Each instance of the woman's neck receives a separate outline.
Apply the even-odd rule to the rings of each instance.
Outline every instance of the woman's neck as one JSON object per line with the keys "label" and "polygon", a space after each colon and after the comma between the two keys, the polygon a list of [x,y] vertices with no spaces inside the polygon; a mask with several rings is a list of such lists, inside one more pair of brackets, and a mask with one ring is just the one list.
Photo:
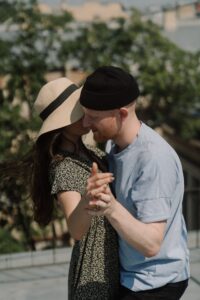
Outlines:
{"label": "woman's neck", "polygon": [[64,133],[62,135],[61,146],[60,144],[61,149],[66,150],[70,152],[79,152],[81,141],[81,137],[70,136]]}

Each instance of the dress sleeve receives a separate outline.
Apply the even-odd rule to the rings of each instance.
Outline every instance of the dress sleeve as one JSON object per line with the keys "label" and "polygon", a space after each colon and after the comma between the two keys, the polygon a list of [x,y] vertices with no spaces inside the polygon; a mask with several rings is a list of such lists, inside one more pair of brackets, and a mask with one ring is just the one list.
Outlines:
{"label": "dress sleeve", "polygon": [[80,164],[70,159],[65,158],[65,159],[59,162],[56,162],[51,165],[50,170],[50,178],[51,190],[51,194],[57,194],[58,192],[65,191],[75,191],[83,195],[85,191],[86,183],[87,179],[89,175],[89,171]]}

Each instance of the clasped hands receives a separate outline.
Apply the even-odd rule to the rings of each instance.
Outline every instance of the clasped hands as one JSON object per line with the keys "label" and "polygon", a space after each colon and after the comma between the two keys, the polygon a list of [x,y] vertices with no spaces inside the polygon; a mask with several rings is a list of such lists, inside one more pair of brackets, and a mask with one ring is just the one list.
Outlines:
{"label": "clasped hands", "polygon": [[108,172],[106,173],[102,173],[98,171],[98,167],[96,163],[93,163],[92,168],[91,174],[87,181],[86,194],[86,209],[89,215],[95,216],[102,215],[109,215],[111,212],[116,201],[110,189],[109,184],[110,183],[114,180],[113,174]]}

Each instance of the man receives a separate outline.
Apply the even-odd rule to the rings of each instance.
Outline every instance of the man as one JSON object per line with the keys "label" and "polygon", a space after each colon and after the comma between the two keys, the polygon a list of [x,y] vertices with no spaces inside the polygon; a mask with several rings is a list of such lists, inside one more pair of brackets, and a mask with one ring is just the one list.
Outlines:
{"label": "man", "polygon": [[[107,147],[108,153],[109,171],[113,173],[115,179],[111,186],[115,196],[111,193],[110,189],[105,187],[111,180],[108,173],[97,173],[97,165],[93,165],[93,170],[87,186],[87,193],[90,198],[88,209],[88,213],[92,215],[105,215],[119,235],[119,253],[121,269],[120,273],[121,287],[119,299],[150,299],[175,300],[179,299],[187,287],[189,275],[189,256],[187,246],[187,234],[182,212],[182,204],[184,189],[183,173],[180,161],[176,153],[166,141],[153,130],[139,120],[136,114],[136,100],[140,94],[137,82],[131,75],[119,68],[110,66],[99,68],[87,78],[81,93],[80,100],[85,113],[83,123],[85,127],[90,127],[94,135],[94,139],[98,142],[113,141]],[[96,211],[89,208],[96,202]]]}

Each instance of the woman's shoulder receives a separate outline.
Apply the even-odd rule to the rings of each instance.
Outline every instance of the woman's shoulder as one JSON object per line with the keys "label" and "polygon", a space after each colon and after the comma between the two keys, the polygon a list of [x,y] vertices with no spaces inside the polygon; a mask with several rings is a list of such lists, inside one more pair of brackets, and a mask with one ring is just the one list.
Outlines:
{"label": "woman's shoulder", "polygon": [[59,160],[55,160],[51,162],[49,173],[49,179],[51,186],[51,194],[56,194],[61,191],[76,191],[82,195],[85,191],[86,181],[90,173],[90,168],[80,160],[70,157],[66,156]]}
{"label": "woman's shoulder", "polygon": [[94,145],[88,144],[85,145],[87,148],[88,149],[95,153],[98,157],[103,158],[106,154],[103,150],[98,147]]}
{"label": "woman's shoulder", "polygon": [[82,168],[80,169],[88,167],[85,161],[84,161],[79,157],[75,156],[71,155],[73,156],[64,156],[57,159],[52,160],[52,161],[50,165],[50,169],[59,171],[58,170],[62,171],[63,169],[66,173],[67,171],[69,172],[75,170],[73,169]]}

